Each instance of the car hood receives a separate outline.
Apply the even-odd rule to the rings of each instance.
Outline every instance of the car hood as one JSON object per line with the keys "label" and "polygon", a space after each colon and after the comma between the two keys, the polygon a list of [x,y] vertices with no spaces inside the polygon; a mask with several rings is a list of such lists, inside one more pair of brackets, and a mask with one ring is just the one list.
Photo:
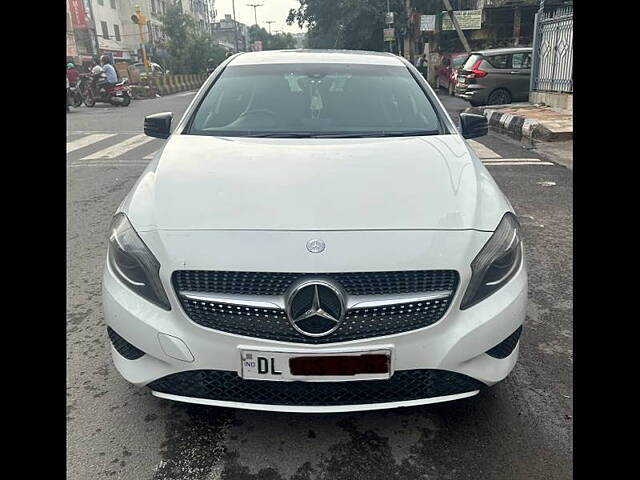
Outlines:
{"label": "car hood", "polygon": [[422,229],[453,230],[472,229],[492,231],[511,207],[487,171],[459,135],[354,139],[277,139],[175,135],[167,141],[162,151],[147,168],[121,206],[137,230],[319,230],[405,230]]}

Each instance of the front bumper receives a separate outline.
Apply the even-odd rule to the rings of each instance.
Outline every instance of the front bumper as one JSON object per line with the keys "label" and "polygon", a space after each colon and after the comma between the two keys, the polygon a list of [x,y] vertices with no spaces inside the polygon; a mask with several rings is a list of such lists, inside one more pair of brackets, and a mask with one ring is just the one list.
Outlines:
{"label": "front bumper", "polygon": [[[128,360],[112,347],[114,365],[125,379],[139,386],[150,386],[156,396],[179,401],[240,408],[297,412],[331,412],[391,408],[453,400],[477,394],[481,387],[493,385],[507,376],[518,358],[518,344],[505,358],[496,358],[486,353],[507,338],[521,326],[525,317],[527,294],[526,266],[524,262],[515,277],[499,291],[468,310],[462,311],[458,307],[469,280],[468,272],[461,272],[461,281],[452,304],[442,319],[427,327],[394,335],[321,345],[310,345],[252,338],[212,330],[196,324],[188,318],[168,289],[174,309],[165,311],[146,301],[121,284],[107,266],[103,277],[103,303],[106,322],[117,333],[146,354],[134,360]],[[261,350],[289,348],[317,354],[338,348],[361,348],[365,350],[391,345],[394,376],[389,380],[373,380],[350,382],[327,382],[322,392],[310,382],[272,382],[241,380],[240,376],[239,346]],[[418,371],[417,383],[423,386],[402,396],[402,389],[396,389],[401,395],[373,395],[369,392],[393,392],[394,381]],[[228,384],[228,389],[206,389],[202,386]],[[360,390],[365,393],[359,396],[353,393]],[[236,393],[222,395],[223,391]],[[224,378],[223,384],[215,379]],[[273,385],[265,392],[268,383]]]}

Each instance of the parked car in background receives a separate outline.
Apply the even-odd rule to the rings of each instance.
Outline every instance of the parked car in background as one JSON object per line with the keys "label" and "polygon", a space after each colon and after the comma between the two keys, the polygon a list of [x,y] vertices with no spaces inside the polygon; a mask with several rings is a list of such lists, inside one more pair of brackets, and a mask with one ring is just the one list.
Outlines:
{"label": "parked car in background", "polygon": [[437,68],[436,81],[437,87],[447,89],[449,94],[453,95],[455,90],[457,74],[458,69],[462,67],[468,57],[468,53],[462,52],[464,53],[452,53],[444,55],[441,65]]}
{"label": "parked car in background", "polygon": [[532,47],[508,48],[487,50],[472,52],[461,69],[458,71],[455,95],[467,100],[474,106],[507,104],[513,101],[524,101],[528,100]]}

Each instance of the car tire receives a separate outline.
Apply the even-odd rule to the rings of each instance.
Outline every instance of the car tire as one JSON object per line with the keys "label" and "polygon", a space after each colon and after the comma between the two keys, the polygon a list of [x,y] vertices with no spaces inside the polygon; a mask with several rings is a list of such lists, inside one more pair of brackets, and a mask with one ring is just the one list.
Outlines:
{"label": "car tire", "polygon": [[500,105],[507,104],[511,103],[512,99],[510,92],[505,89],[497,89],[492,91],[489,96],[487,100],[487,105]]}

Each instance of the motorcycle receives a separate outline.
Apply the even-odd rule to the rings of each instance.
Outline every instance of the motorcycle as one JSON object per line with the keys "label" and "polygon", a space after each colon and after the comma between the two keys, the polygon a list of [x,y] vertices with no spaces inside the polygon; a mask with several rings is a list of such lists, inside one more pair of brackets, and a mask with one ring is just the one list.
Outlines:
{"label": "motorcycle", "polygon": [[68,91],[68,104],[76,108],[80,107],[83,102],[83,97],[80,91],[79,84],[69,86]]}
{"label": "motorcycle", "polygon": [[130,104],[132,96],[126,80],[111,86],[106,89],[98,85],[92,87],[91,77],[86,75],[81,75],[81,89],[83,101],[87,107],[94,107],[97,102],[108,103],[125,107]]}

